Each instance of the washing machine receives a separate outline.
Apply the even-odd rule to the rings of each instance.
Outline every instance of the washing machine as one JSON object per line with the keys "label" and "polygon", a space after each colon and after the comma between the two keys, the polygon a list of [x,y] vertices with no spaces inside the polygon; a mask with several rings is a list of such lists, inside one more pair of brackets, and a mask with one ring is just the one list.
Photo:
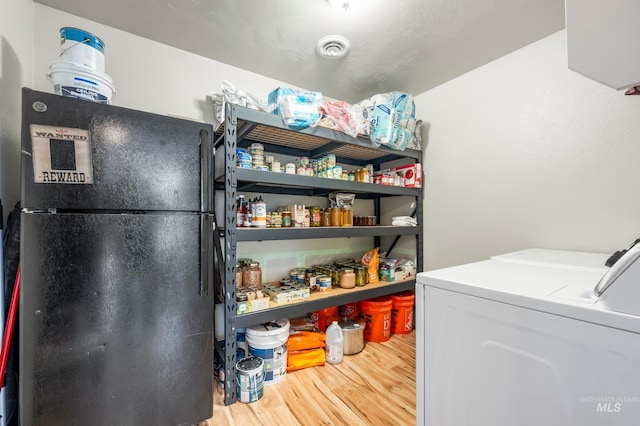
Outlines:
{"label": "washing machine", "polygon": [[538,426],[543,425],[574,426],[640,426],[640,260],[640,247],[631,248],[611,269],[604,265],[609,255],[553,250],[531,249],[495,256],[487,260],[418,274],[416,286],[416,315],[417,425],[442,426]]}

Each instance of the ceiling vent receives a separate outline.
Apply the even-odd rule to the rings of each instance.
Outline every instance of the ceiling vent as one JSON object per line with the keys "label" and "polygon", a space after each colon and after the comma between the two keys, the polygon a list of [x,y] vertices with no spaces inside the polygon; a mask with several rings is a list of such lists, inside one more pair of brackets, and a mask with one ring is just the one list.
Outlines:
{"label": "ceiling vent", "polygon": [[344,37],[337,35],[332,35],[321,38],[316,45],[316,50],[319,55],[326,58],[340,58],[345,56],[350,50],[351,45],[349,41]]}

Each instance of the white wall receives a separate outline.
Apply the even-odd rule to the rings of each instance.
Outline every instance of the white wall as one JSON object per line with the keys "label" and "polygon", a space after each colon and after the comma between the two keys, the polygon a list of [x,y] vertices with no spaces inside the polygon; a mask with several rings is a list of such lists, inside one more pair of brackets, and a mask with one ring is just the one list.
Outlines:
{"label": "white wall", "polygon": [[623,247],[640,235],[640,192],[637,188],[640,176],[640,96],[626,96],[567,69],[566,34],[563,30],[416,97],[417,111],[429,126],[425,158],[425,270],[485,259],[495,254],[531,247],[600,252],[608,253]]}
{"label": "white wall", "polygon": [[213,123],[213,108],[207,97],[212,91],[219,92],[222,80],[226,79],[240,88],[263,98],[281,82],[230,66],[91,21],[41,5],[35,4],[34,89],[53,93],[53,85],[45,78],[50,63],[59,60],[60,47],[59,40],[60,28],[65,26],[76,27],[98,36],[105,44],[105,71],[113,80],[117,92],[111,104],[161,114],[172,114]]}
{"label": "white wall", "polygon": [[4,208],[3,223],[6,223],[6,217],[20,197],[20,151],[21,119],[21,87],[32,85],[33,53],[33,33],[34,29],[33,14],[33,5],[31,1],[19,0],[1,0],[0,5],[0,195]]}

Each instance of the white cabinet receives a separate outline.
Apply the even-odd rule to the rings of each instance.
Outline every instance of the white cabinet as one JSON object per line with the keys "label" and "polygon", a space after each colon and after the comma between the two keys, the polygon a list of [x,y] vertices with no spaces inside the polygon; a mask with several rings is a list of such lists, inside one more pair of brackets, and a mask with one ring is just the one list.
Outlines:
{"label": "white cabinet", "polygon": [[566,0],[566,16],[568,59],[569,68],[590,78],[618,90],[634,86],[640,85],[640,55],[638,51],[640,44],[640,1],[634,0]]}

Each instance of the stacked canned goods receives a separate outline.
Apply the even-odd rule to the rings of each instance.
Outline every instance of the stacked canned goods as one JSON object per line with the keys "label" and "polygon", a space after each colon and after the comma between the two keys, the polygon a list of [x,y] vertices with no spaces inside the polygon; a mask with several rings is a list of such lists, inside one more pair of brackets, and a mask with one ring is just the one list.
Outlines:
{"label": "stacked canned goods", "polygon": [[244,168],[251,169],[252,167],[252,157],[250,153],[245,149],[241,148],[237,148],[236,150],[237,160],[237,166],[240,168]]}
{"label": "stacked canned goods", "polygon": [[264,148],[263,144],[257,143],[252,143],[249,149],[252,159],[251,160],[253,169],[265,171],[269,171],[269,167],[267,165],[265,161],[265,155]]}

